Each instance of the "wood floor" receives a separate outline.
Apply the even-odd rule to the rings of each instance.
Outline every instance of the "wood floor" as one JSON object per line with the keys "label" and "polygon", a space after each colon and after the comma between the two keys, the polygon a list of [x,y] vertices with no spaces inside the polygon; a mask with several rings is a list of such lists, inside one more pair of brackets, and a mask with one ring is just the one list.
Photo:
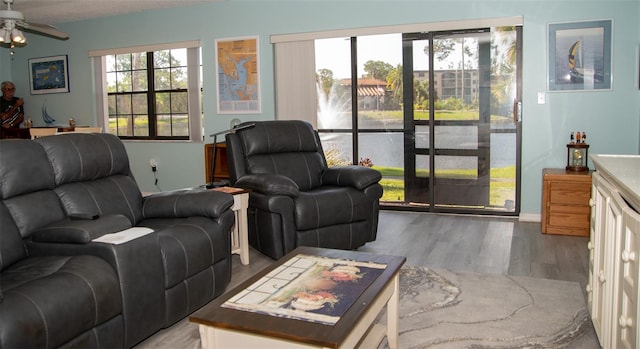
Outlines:
{"label": "wood floor", "polygon": [[585,287],[588,280],[588,238],[582,237],[541,234],[541,223],[521,222],[514,218],[508,218],[384,211],[380,214],[379,231],[377,240],[360,248],[361,251],[389,254],[399,254],[407,257],[407,264],[458,270],[494,273],[578,282]]}
{"label": "wood floor", "polygon": [[[461,271],[469,271],[571,281],[580,283],[584,291],[588,278],[588,237],[578,237],[542,234],[540,223],[521,222],[514,218],[506,218],[482,216],[467,216],[396,211],[381,211],[377,240],[358,249],[359,251],[406,256],[407,260],[406,264]],[[159,332],[140,344],[135,348],[197,348],[198,333],[193,324],[184,319],[172,327]],[[273,260],[250,248],[250,264],[246,266],[242,265],[237,255],[233,256],[233,274],[229,290],[270,264]]]}

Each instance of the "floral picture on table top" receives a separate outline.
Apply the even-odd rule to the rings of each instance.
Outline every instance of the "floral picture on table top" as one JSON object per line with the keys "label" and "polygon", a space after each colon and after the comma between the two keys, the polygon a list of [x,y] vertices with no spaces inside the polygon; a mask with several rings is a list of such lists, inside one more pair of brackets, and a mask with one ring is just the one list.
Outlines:
{"label": "floral picture on table top", "polygon": [[364,291],[387,268],[384,264],[318,257],[305,255],[298,255],[274,270],[224,303],[223,307],[266,314],[273,316],[292,318],[331,325],[335,324],[340,318],[354,303]]}

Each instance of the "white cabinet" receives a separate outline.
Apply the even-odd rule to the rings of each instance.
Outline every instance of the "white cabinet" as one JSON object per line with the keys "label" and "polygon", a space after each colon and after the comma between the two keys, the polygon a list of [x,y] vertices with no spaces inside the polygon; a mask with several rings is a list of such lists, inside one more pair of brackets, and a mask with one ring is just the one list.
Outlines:
{"label": "white cabinet", "polygon": [[638,303],[640,295],[640,289],[637,284],[640,279],[639,269],[640,239],[640,215],[636,212],[627,206],[623,210],[622,225],[619,240],[620,261],[619,268],[616,275],[617,279],[618,294],[616,318],[619,328],[616,334],[616,347],[621,348],[637,348],[640,344],[638,340],[640,328],[637,320],[640,309]]}
{"label": "white cabinet", "polygon": [[612,193],[611,188],[606,182],[602,182],[598,173],[592,174],[592,195],[591,202],[592,206],[591,215],[591,234],[588,246],[590,251],[589,266],[589,283],[587,287],[587,300],[594,328],[602,346],[608,348],[606,339],[611,337],[608,332],[611,314],[607,310],[606,305],[610,303],[611,295],[607,293],[607,280],[611,272],[610,260],[604,252],[611,249],[606,246],[611,244],[611,238],[614,234],[607,234],[606,223],[607,212],[610,202]]}
{"label": "white cabinet", "polygon": [[620,182],[609,173],[597,171],[592,176],[591,222],[589,248],[590,252],[589,265],[589,283],[587,287],[588,306],[597,335],[603,348],[621,348],[636,349],[640,344],[638,340],[640,328],[638,321],[640,289],[637,284],[640,279],[639,269],[640,249],[640,215],[629,202],[634,202],[638,193],[630,192],[628,186],[620,186]]}

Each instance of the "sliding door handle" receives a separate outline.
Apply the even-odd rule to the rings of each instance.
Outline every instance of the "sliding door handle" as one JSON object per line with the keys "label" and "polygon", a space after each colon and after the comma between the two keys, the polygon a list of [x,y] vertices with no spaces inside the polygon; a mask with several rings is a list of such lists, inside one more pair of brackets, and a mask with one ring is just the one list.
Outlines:
{"label": "sliding door handle", "polygon": [[514,100],[513,111],[513,117],[514,123],[517,123],[522,121],[522,102],[520,101]]}

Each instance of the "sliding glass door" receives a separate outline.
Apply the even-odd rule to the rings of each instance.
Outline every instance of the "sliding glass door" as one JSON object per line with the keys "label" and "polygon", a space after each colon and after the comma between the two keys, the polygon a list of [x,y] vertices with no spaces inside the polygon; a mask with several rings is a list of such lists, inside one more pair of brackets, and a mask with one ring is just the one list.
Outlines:
{"label": "sliding glass door", "polygon": [[[488,28],[463,31],[403,34],[403,47],[405,86],[414,85],[414,90],[404,90],[404,105],[413,107],[404,109],[405,131],[405,181],[406,203],[416,205],[426,205],[437,211],[486,211],[515,212],[517,203],[519,143],[520,123],[513,107],[518,100],[517,67],[517,31],[513,28]],[[429,97],[422,99],[415,89],[423,87]],[[417,83],[408,79],[417,77]]]}
{"label": "sliding glass door", "polygon": [[[318,126],[329,162],[333,164],[355,163],[376,168],[383,174],[384,195],[382,205],[387,208],[449,212],[519,214],[519,184],[520,124],[518,103],[520,99],[520,27],[501,27],[469,30],[363,36],[316,41],[316,62],[318,86]],[[322,54],[330,51],[334,58],[339,47],[341,55],[352,59],[333,62]]]}

